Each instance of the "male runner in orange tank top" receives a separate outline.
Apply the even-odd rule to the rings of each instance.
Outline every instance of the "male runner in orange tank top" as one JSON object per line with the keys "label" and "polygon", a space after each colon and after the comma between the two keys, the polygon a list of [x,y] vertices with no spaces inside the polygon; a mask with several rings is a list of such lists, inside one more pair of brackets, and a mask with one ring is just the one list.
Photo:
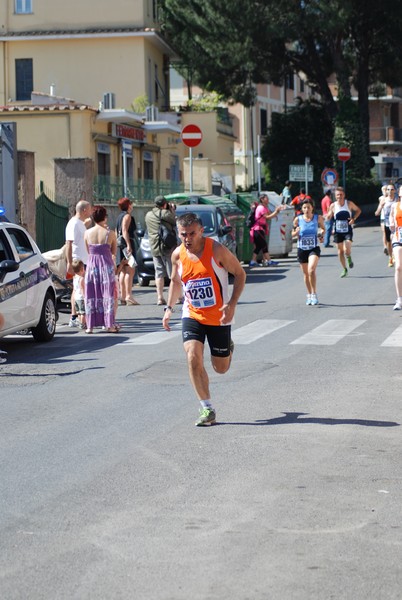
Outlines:
{"label": "male runner in orange tank top", "polygon": [[[225,247],[210,238],[203,236],[202,221],[193,213],[183,213],[177,220],[178,234],[183,243],[172,253],[172,273],[167,306],[164,313],[163,326],[166,330],[170,330],[169,321],[176,301],[184,294],[182,321],[182,334],[184,347],[187,357],[190,379],[201,404],[200,416],[195,425],[200,426],[208,426],[216,423],[216,413],[211,402],[208,376],[204,364],[204,343],[206,337],[210,346],[212,366],[216,372],[222,374],[228,371],[231,363],[233,344],[231,340],[231,325],[237,303],[245,284],[246,274],[236,257]],[[234,276],[232,294],[229,293],[228,272]]]}

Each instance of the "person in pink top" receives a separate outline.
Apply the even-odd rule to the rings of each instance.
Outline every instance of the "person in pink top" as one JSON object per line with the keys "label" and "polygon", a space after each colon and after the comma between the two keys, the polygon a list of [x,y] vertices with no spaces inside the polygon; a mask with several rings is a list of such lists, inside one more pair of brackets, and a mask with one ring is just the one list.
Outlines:
{"label": "person in pink top", "polygon": [[253,267],[258,266],[257,257],[261,251],[263,258],[262,266],[278,266],[277,262],[271,260],[268,250],[267,238],[268,230],[268,221],[276,216],[285,206],[278,205],[272,213],[268,207],[268,197],[265,193],[260,196],[260,202],[255,211],[255,220],[254,224],[250,230],[250,234],[254,247],[251,261],[249,263],[249,267]]}
{"label": "person in pink top", "polygon": [[327,221],[325,220],[329,209],[332,202],[331,191],[327,190],[324,196],[321,201],[322,214],[324,218],[325,222],[325,228],[324,247],[328,248],[333,247],[330,243],[330,239],[333,227],[334,220],[332,219]]}

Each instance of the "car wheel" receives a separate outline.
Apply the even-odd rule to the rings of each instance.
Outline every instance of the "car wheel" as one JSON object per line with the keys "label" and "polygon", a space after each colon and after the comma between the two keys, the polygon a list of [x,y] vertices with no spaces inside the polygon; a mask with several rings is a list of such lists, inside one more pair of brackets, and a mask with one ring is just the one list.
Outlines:
{"label": "car wheel", "polygon": [[139,286],[144,287],[148,287],[150,282],[150,280],[139,275],[138,274],[138,278],[137,276]]}
{"label": "car wheel", "polygon": [[50,341],[54,337],[56,326],[56,311],[54,299],[51,294],[47,291],[43,305],[40,320],[37,326],[31,329],[34,340],[38,342],[45,342]]}

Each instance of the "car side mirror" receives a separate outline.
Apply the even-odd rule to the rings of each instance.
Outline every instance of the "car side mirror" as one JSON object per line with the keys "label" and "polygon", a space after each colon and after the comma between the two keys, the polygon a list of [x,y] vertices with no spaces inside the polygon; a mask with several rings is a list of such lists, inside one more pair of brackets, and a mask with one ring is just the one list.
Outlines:
{"label": "car side mirror", "polygon": [[226,235],[230,233],[233,229],[232,226],[228,225],[225,225],[221,227],[221,233],[222,235]]}
{"label": "car side mirror", "polygon": [[13,260],[4,260],[0,262],[0,283],[2,283],[4,279],[6,274],[8,273],[17,271],[19,267],[19,263]]}

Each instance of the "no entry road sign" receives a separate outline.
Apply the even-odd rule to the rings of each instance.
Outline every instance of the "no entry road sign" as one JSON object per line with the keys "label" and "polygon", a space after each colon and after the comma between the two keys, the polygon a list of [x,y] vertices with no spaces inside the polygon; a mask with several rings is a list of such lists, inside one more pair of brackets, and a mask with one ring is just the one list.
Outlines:
{"label": "no entry road sign", "polygon": [[351,153],[350,149],[346,147],[343,147],[338,150],[338,159],[344,162],[348,161],[351,157]]}
{"label": "no entry road sign", "polygon": [[183,143],[190,148],[198,146],[202,140],[202,131],[197,125],[193,124],[189,124],[182,129],[181,136]]}

